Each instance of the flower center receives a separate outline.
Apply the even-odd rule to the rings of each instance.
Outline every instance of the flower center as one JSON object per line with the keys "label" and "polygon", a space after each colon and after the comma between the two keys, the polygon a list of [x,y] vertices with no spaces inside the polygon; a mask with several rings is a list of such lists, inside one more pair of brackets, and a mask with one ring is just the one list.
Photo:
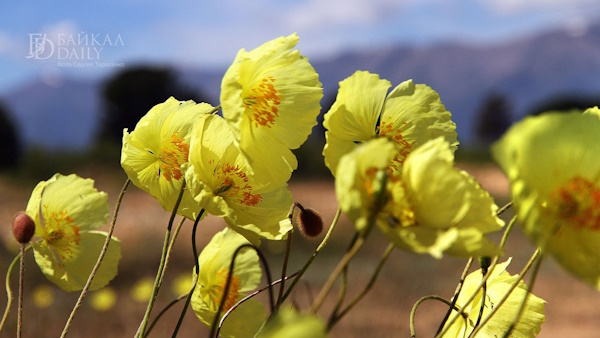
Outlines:
{"label": "flower center", "polygon": [[233,166],[228,163],[216,166],[214,173],[215,177],[219,187],[215,190],[215,195],[219,195],[225,197],[235,200],[239,203],[249,206],[255,206],[262,200],[262,196],[259,194],[253,194],[253,188],[246,173],[241,170],[238,165]]}
{"label": "flower center", "polygon": [[580,176],[575,176],[557,189],[551,196],[552,204],[555,208],[556,215],[560,218],[572,224],[578,229],[585,228],[592,230],[600,230],[600,188],[587,179]]}
{"label": "flower center", "polygon": [[[236,304],[239,295],[240,281],[239,277],[234,275],[231,279],[230,285],[225,301],[223,309],[221,315],[228,310],[234,305]],[[223,269],[218,272],[216,277],[218,282],[213,289],[213,298],[216,302],[217,307],[219,305],[223,297],[228,276],[228,269]]]}
{"label": "flower center", "polygon": [[162,141],[159,157],[159,169],[158,176],[162,174],[165,179],[170,182],[172,179],[179,180],[182,178],[181,165],[187,162],[189,151],[189,145],[185,142],[183,138],[177,137],[176,132],[169,139]]}
{"label": "flower center", "polygon": [[[397,173],[400,169],[406,158],[410,153],[415,142],[410,142],[406,140],[402,134],[402,130],[398,129],[394,129],[392,124],[385,121],[381,121],[378,131],[379,136],[384,136],[398,144],[400,147],[398,154],[391,161],[390,165]],[[408,125],[405,121],[402,125]]]}
{"label": "flower center", "polygon": [[249,88],[249,94],[243,98],[243,102],[249,114],[250,118],[254,123],[255,127],[259,125],[270,127],[278,116],[278,107],[281,102],[281,95],[274,85],[275,79],[272,77],[267,77],[262,79]]}
{"label": "flower center", "polygon": [[49,212],[47,206],[44,206],[43,218],[44,230],[44,240],[51,248],[55,249],[59,257],[64,261],[69,261],[75,258],[79,251],[79,244],[80,238],[78,226],[73,225],[74,220],[69,216],[65,210],[58,212],[55,211]]}

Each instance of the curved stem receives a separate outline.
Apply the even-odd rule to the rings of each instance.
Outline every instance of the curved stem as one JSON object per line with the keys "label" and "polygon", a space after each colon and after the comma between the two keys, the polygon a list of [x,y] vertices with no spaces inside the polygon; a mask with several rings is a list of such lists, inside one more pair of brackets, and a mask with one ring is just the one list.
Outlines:
{"label": "curved stem", "polygon": [[359,236],[354,244],[350,250],[346,253],[342,259],[338,264],[321,290],[317,296],[311,307],[311,312],[314,313],[318,310],[339,276],[345,268],[358,252],[365,242],[365,237]]}
{"label": "curved stem", "polygon": [[174,231],[172,236],[167,250],[167,254],[165,258],[165,264],[164,268],[160,277],[159,285],[162,285],[166,271],[168,267],[173,249],[176,240],[181,229],[187,218],[183,217],[182,218],[177,226]]}
{"label": "curved stem", "polygon": [[97,261],[92,270],[84,287],[83,288],[77,301],[73,308],[71,313],[60,336],[61,338],[65,337],[71,325],[75,315],[81,305],[84,298],[92,283],[93,279],[98,271],[101,264],[108,249],[108,247],[112,239],[112,234],[113,234],[122,200],[131,180],[127,179],[121,190],[116,203],[111,224],[107,233],[107,237],[98,257]]}
{"label": "curved stem", "polygon": [[242,249],[247,248],[252,248],[256,252],[260,259],[266,274],[267,282],[267,286],[269,291],[270,309],[272,314],[275,310],[275,305],[272,284],[271,274],[266,260],[264,256],[260,250],[251,244],[244,244],[237,248],[233,255],[225,286],[222,297],[219,304],[219,307],[215,315],[213,322],[211,326],[211,331],[209,337],[218,337],[220,329],[219,322],[219,316],[222,311],[225,304],[230,287],[233,275],[235,263],[235,259]]}
{"label": "curved stem", "polygon": [[341,213],[341,209],[338,209],[330,226],[328,231],[322,241],[302,268],[298,273],[297,277],[293,280],[283,296],[280,302],[282,303],[289,295],[313,261],[320,253],[327,243],[332,234],[334,229],[338,223]]}
{"label": "curved stem", "polygon": [[[346,295],[347,287],[347,281],[348,265],[343,270],[341,276],[340,291],[339,289],[338,299],[334,308],[331,312],[328,322],[328,330],[331,323],[338,314],[340,309],[342,306]],[[346,251],[347,252],[353,247],[355,243],[359,236],[359,234],[355,233]]]}
{"label": "curved stem", "polygon": [[162,309],[159,313],[154,319],[148,327],[148,328],[145,333],[144,336],[148,336],[160,318],[173,306],[183,299],[187,297],[187,294],[183,294],[173,300]]}
{"label": "curved stem", "polygon": [[[482,299],[478,315],[476,322],[474,326],[474,329],[478,327],[480,324],[482,319],[483,313],[485,306],[485,302],[487,291],[487,283],[484,283],[483,286],[481,299]],[[474,337],[474,330],[469,334],[468,338]],[[482,277],[486,274],[484,273],[483,273]]]}
{"label": "curved stem", "polygon": [[192,242],[192,249],[194,258],[195,268],[195,273],[194,278],[191,289],[188,293],[185,303],[179,318],[173,333],[172,337],[176,337],[176,336],[185,316],[187,309],[198,280],[199,272],[198,254],[197,250],[196,241],[196,236],[197,226],[201,218],[205,211],[205,209],[202,209],[196,218],[193,227],[191,240]]}
{"label": "curved stem", "polygon": [[217,332],[217,336],[225,320],[229,315],[232,312],[238,307],[245,302],[250,299],[262,292],[274,286],[279,283],[284,282],[282,281],[287,279],[294,278],[298,273],[297,271],[289,276],[272,282],[271,284],[264,287],[260,289],[255,291],[241,299],[230,308],[224,314],[220,319],[218,328]]}
{"label": "curved stem", "polygon": [[17,332],[17,338],[20,338],[22,334],[22,321],[23,299],[24,273],[24,262],[25,244],[20,244],[20,258],[19,281],[19,290],[18,309]]}
{"label": "curved stem", "polygon": [[444,298],[436,295],[428,295],[430,296],[425,296],[419,299],[414,305],[411,311],[410,316],[410,326],[411,338],[416,338],[416,332],[414,322],[416,312],[418,308],[424,301],[431,300],[436,300],[441,302],[449,306],[451,310],[453,309],[457,311],[464,319],[467,316],[457,307],[452,305],[452,303]]}
{"label": "curved stem", "polygon": [[[19,261],[22,255],[20,252],[13,260],[9,266],[6,274],[5,285],[6,292],[7,296],[7,304],[2,319],[0,323],[0,333],[2,330],[6,322],[12,303],[12,290],[10,287],[10,281],[11,273],[14,268]],[[31,249],[31,246],[28,246],[25,251],[26,252]]]}
{"label": "curved stem", "polygon": [[161,277],[164,273],[165,264],[168,253],[170,235],[175,216],[182,199],[186,184],[185,180],[184,180],[172,213],[166,230],[161,257],[152,292],[145,314],[135,335],[135,337],[144,337],[145,332],[148,321],[162,283]]}
{"label": "curved stem", "polygon": [[281,276],[281,284],[279,288],[279,291],[276,304],[276,308],[278,309],[282,302],[282,300],[285,284],[285,277],[288,263],[290,255],[291,247],[292,232],[291,231],[288,233],[288,237],[286,241],[286,250],[283,262]]}
{"label": "curved stem", "polygon": [[508,298],[512,292],[518,285],[522,280],[524,276],[529,270],[533,264],[533,263],[537,261],[541,254],[541,250],[538,248],[534,253],[526,265],[523,269],[519,274],[519,278],[514,282],[500,301],[496,305],[486,318],[482,321],[479,327],[475,328],[472,332],[472,336],[475,337],[476,335],[487,322],[495,315],[498,310],[504,303]]}
{"label": "curved stem", "polygon": [[355,306],[370,290],[373,286],[383,267],[389,256],[395,247],[391,242],[386,249],[379,262],[376,268],[374,273],[366,286],[363,291],[352,300],[333,320],[330,319],[329,329],[334,325]]}
{"label": "curved stem", "polygon": [[442,330],[454,308],[464,284],[465,279],[469,271],[473,261],[473,257],[470,257],[461,275],[459,283],[452,299],[452,303],[441,322],[435,334],[438,335]]}

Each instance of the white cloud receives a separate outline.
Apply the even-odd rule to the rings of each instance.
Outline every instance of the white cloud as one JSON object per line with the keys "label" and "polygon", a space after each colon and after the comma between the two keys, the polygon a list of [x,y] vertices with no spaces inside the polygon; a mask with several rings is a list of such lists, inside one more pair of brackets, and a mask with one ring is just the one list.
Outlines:
{"label": "white cloud", "polygon": [[480,3],[494,11],[500,14],[507,14],[507,15],[538,10],[550,11],[563,10],[581,10],[586,7],[592,6],[598,8],[598,0],[479,0]]}

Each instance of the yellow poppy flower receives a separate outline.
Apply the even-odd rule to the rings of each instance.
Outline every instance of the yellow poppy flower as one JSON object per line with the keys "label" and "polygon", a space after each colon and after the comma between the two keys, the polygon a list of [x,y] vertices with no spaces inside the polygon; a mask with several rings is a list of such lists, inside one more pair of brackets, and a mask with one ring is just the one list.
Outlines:
{"label": "yellow poppy flower", "polygon": [[[172,97],[164,102],[153,107],[137,124],[134,130],[130,134],[125,128],[121,157],[121,165],[134,185],[152,195],[166,211],[172,212],[183,183],[184,174],[180,166],[187,162],[188,158],[191,129],[194,122],[198,117],[213,110],[209,104],[203,103],[197,104],[192,101],[181,102]],[[177,212],[182,215],[191,219],[195,218],[200,209],[188,193],[185,192]]]}
{"label": "yellow poppy flower", "polygon": [[[198,259],[199,271],[198,281],[191,298],[191,305],[198,318],[208,326],[212,324],[222,298],[234,252],[241,246],[249,243],[244,237],[225,227],[224,230],[216,234],[200,254]],[[220,314],[221,316],[246,295],[248,291],[255,289],[259,285],[261,278],[261,272],[258,255],[251,249],[243,250],[236,256],[233,274],[223,310]],[[254,299],[250,299],[232,311],[225,321],[220,333],[222,337],[253,337],[260,327],[266,316],[263,305]]]}
{"label": "yellow poppy flower", "polygon": [[[48,279],[66,291],[77,291],[83,288],[103,246],[107,236],[105,232],[92,230],[106,224],[109,210],[106,193],[96,191],[93,180],[81,178],[75,175],[64,176],[56,173],[50,180],[40,182],[35,188],[28,203],[26,212],[34,221],[36,225],[35,236],[42,239],[32,242],[35,261]],[[103,287],[116,276],[120,255],[120,241],[113,237],[102,263],[91,285],[90,291]]]}
{"label": "yellow poppy flower", "polygon": [[[483,290],[479,289],[476,296],[470,304],[463,306],[466,302],[475,292],[481,283],[482,277],[482,271],[478,270],[471,273],[465,278],[463,286],[457,300],[456,304],[468,318],[459,317],[450,327],[444,337],[468,337],[473,330],[479,316],[482,303]],[[509,328],[516,316],[528,291],[526,286],[521,280],[509,297],[478,333],[483,337],[501,337]],[[482,319],[486,318],[520,276],[509,274],[506,269],[511,259],[501,264],[497,264],[488,278]],[[525,338],[536,337],[539,333],[542,325],[545,321],[544,300],[530,293],[520,319],[510,335],[511,338]],[[454,311],[450,318],[458,313]]]}
{"label": "yellow poppy flower", "polygon": [[185,174],[187,185],[191,194],[196,199],[196,204],[212,215],[223,217],[229,226],[256,244],[260,238],[275,239],[282,239],[292,227],[287,216],[293,200],[285,182],[259,186],[249,172],[248,166],[234,142],[232,133],[224,119],[217,115],[204,115],[197,120],[194,127],[190,147],[189,160]]}
{"label": "yellow poppy flower", "polygon": [[339,162],[342,156],[350,152],[360,144],[376,137],[385,137],[398,144],[398,150],[391,164],[392,171],[401,171],[401,166],[408,154],[429,140],[440,136],[444,137],[454,151],[458,144],[455,124],[451,120],[451,114],[445,108],[436,92],[426,85],[415,84],[410,80],[403,82],[387,94],[388,90],[391,86],[390,82],[366,71],[358,71],[341,82],[335,103],[325,115],[323,125],[327,129],[326,136],[327,142],[323,152],[325,163],[335,177]]}
{"label": "yellow poppy flower", "polygon": [[282,308],[270,318],[256,335],[257,338],[304,338],[308,337],[315,338],[324,338],[328,336],[326,326],[324,322],[320,318],[313,314],[301,314],[289,307]]}
{"label": "yellow poppy flower", "polygon": [[585,114],[575,113],[550,113],[535,117],[529,117],[512,127],[492,148],[493,156],[507,175],[511,183],[511,191],[520,223],[528,237],[546,253],[552,254],[562,266],[579,278],[600,289],[600,155],[600,120],[593,110]]}
{"label": "yellow poppy flower", "polygon": [[488,233],[502,229],[503,223],[495,214],[497,207],[489,195],[468,174],[453,167],[453,156],[450,144],[440,137],[426,143],[407,156],[401,174],[395,174],[391,166],[398,150],[397,144],[385,138],[374,139],[358,147],[350,153],[342,157],[336,176],[336,194],[341,208],[354,222],[357,229],[361,232],[373,223],[399,248],[419,253],[428,253],[438,259],[445,253],[456,256],[493,255],[501,253],[501,249],[484,237]]}
{"label": "yellow poppy flower", "polygon": [[316,124],[316,118],[320,110],[320,101],[322,97],[322,89],[317,74],[306,58],[300,54],[298,50],[293,50],[299,39],[296,34],[272,40],[249,52],[241,49],[224,76],[222,83],[221,102],[223,115],[230,125],[236,143],[248,162],[258,184],[268,184],[272,182],[288,182],[292,171],[297,168],[297,161],[290,149],[299,148],[307,138]]}

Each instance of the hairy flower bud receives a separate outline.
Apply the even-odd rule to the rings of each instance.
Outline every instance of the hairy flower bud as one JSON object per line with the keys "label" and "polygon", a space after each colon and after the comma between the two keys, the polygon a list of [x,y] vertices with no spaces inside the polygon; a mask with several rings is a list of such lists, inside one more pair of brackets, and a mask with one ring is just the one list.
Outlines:
{"label": "hairy flower bud", "polygon": [[308,208],[304,208],[300,207],[300,211],[298,213],[296,217],[298,228],[302,235],[309,238],[318,236],[322,232],[323,228],[323,224],[322,219],[318,212],[312,209]]}
{"label": "hairy flower bud", "polygon": [[35,231],[35,222],[31,217],[24,213],[20,213],[14,217],[12,228],[12,231],[15,238],[19,243],[24,244],[28,243],[31,239]]}

